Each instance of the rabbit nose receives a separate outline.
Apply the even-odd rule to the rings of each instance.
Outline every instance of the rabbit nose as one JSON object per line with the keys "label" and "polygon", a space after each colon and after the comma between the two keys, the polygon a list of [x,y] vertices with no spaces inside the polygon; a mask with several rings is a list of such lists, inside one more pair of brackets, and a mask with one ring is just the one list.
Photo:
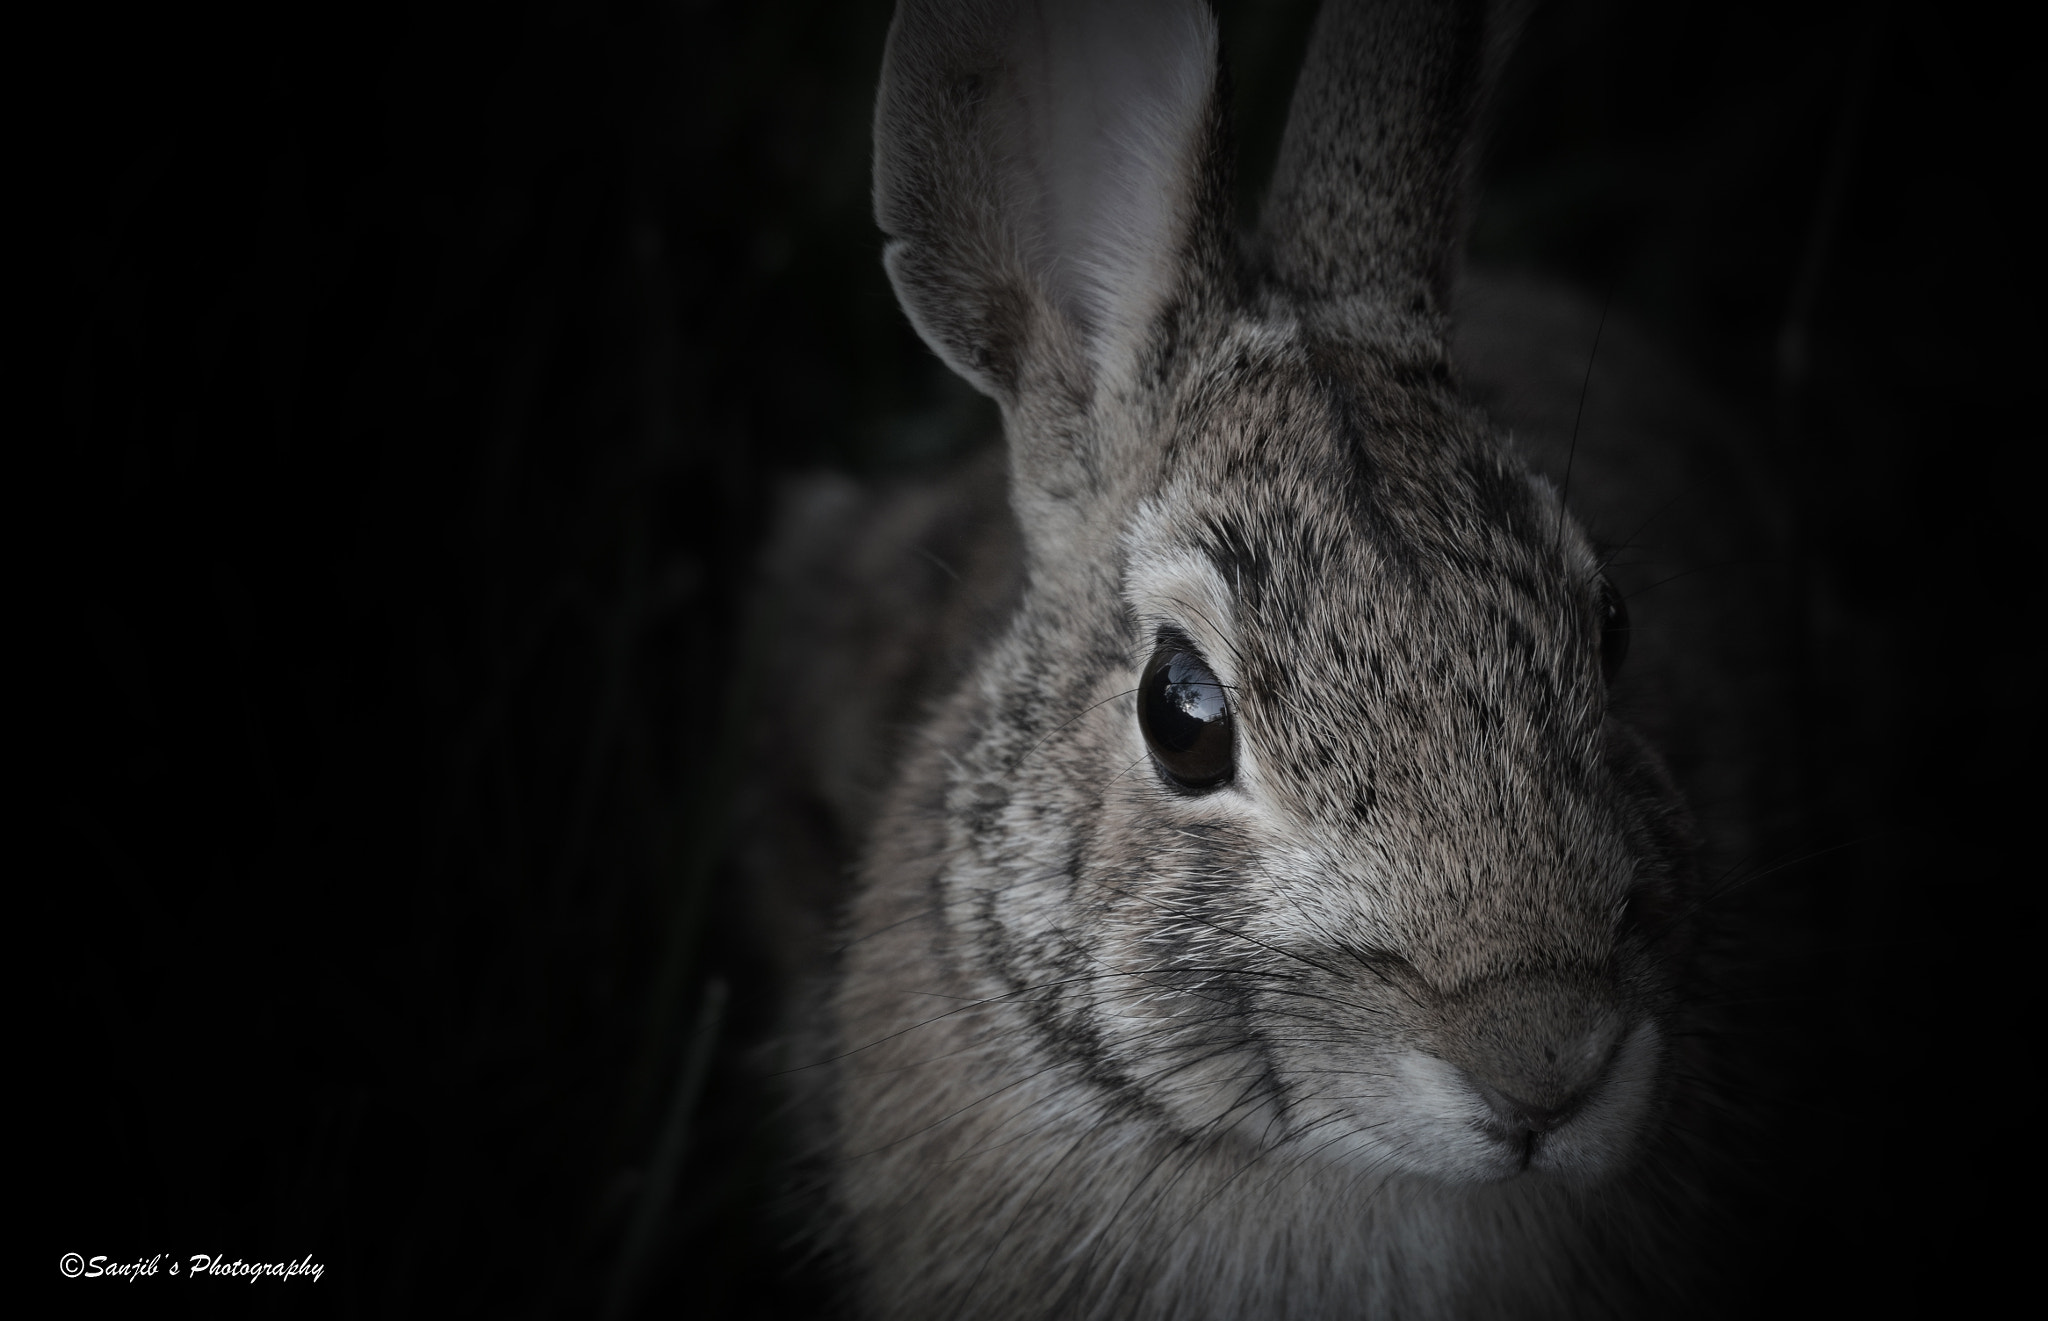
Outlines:
{"label": "rabbit nose", "polygon": [[1531,1102],[1502,1091],[1475,1076],[1471,1078],[1474,1087],[1486,1102],[1498,1124],[1512,1137],[1546,1132],[1560,1125],[1575,1112],[1588,1089],[1582,1088],[1556,1105],[1546,1106]]}
{"label": "rabbit nose", "polygon": [[1527,1043],[1507,1057],[1467,1062],[1464,1072],[1500,1127],[1511,1136],[1545,1133],[1565,1123],[1578,1109],[1605,1073],[1621,1038],[1619,1016],[1603,1015],[1590,1030],[1575,1034],[1575,1040]]}
{"label": "rabbit nose", "polygon": [[1489,1110],[1493,1121],[1512,1136],[1546,1133],[1569,1120],[1605,1076],[1623,1035],[1625,1016],[1599,998],[1524,982],[1487,988],[1491,993],[1473,997],[1445,1022],[1445,1054],[1460,1067]]}

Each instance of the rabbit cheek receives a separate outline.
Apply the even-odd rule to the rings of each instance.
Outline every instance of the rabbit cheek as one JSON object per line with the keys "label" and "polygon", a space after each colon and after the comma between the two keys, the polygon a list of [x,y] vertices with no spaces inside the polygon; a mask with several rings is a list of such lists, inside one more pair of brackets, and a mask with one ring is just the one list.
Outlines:
{"label": "rabbit cheek", "polygon": [[1172,830],[1161,834],[1152,822],[1119,838],[1109,833],[1101,842],[1105,852],[1148,859],[1139,869],[1100,857],[1088,869],[1099,879],[1110,936],[1094,953],[1095,985],[1103,999],[1099,1019],[1125,1074],[1185,1132],[1270,1134],[1276,1116],[1272,1069],[1252,1012],[1256,990],[1278,976],[1270,950],[1243,935],[1245,899],[1257,886],[1246,878],[1246,848],[1234,824],[1196,819],[1192,812]]}

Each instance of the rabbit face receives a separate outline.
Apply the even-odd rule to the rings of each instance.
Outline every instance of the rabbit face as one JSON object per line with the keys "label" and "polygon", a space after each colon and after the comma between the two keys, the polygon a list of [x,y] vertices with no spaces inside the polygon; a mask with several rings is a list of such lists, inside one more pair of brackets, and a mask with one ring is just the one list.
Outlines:
{"label": "rabbit face", "polygon": [[[975,894],[1003,986],[1100,1086],[1157,1110],[1190,1136],[1231,1131],[1260,1148],[1286,1140],[1324,1160],[1472,1183],[1539,1171],[1578,1180],[1601,1176],[1626,1156],[1654,1098],[1666,954],[1630,902],[1681,887],[1689,853],[1681,809],[1653,759],[1609,720],[1602,662],[1604,582],[1584,537],[1442,380],[1373,354],[1320,343],[1301,325],[1236,318],[1179,349],[1184,368],[1118,416],[1159,419],[1145,434],[1118,437],[1125,470],[1081,520],[1115,537],[1038,548],[1017,624],[982,672],[980,732],[952,788],[963,831],[958,893]],[[1228,769],[1191,787],[1145,730],[1146,672],[1160,654],[1187,655],[1214,679]]]}

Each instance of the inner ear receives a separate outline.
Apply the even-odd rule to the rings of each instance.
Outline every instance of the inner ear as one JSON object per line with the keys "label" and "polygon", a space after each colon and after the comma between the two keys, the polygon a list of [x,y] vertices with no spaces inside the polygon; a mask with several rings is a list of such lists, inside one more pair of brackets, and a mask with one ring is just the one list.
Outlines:
{"label": "inner ear", "polygon": [[1046,31],[1027,47],[1044,55],[1025,67],[1035,93],[1027,98],[1026,129],[1033,140],[1039,245],[1034,266],[1050,300],[1080,335],[1090,359],[1099,364],[1128,352],[1168,302],[1188,260],[1204,197],[1218,64],[1214,26],[1202,5],[1124,3],[1054,6],[1028,11]]}
{"label": "inner ear", "polygon": [[876,218],[890,238],[886,262],[904,308],[927,343],[968,381],[1001,400],[1014,401],[1037,381],[1070,380],[1076,367],[1092,381],[1124,370],[1163,310],[1200,273],[1196,238],[1224,221],[1215,204],[1219,194],[1218,58],[1213,20],[1201,0],[1057,0],[971,3],[904,0],[892,26],[876,120]]}

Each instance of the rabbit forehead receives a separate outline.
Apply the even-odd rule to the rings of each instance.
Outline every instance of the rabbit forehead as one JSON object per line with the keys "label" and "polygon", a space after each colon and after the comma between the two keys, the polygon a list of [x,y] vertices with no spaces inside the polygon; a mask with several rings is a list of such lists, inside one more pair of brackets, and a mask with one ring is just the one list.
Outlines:
{"label": "rabbit forehead", "polygon": [[1259,662],[1267,673],[1223,675],[1236,681],[1273,680],[1291,689],[1312,674],[1327,688],[1348,689],[1366,714],[1406,695],[1485,692],[1592,737],[1602,705],[1594,605],[1600,565],[1550,489],[1511,458],[1486,422],[1427,372],[1364,354],[1319,351],[1281,334],[1228,342],[1187,375],[1181,398],[1163,413],[1154,479],[1122,522],[1126,601],[1149,646],[1152,620],[1176,622],[1212,650],[1217,672]]}

